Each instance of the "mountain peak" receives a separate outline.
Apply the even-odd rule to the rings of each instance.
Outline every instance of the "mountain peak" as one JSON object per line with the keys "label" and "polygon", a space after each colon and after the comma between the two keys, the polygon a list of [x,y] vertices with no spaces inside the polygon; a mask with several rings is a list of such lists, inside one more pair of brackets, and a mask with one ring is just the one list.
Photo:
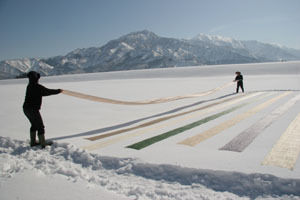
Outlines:
{"label": "mountain peak", "polygon": [[291,49],[282,49],[278,46],[258,42],[244,41],[237,40],[230,38],[200,34],[189,40],[183,40],[161,37],[150,31],[146,30],[134,32],[109,42],[105,45],[101,47],[93,47],[81,49],[77,49],[64,56],[58,56],[45,59],[29,59],[5,61],[0,61],[0,79],[9,78],[13,78],[31,70],[39,71],[46,75],[53,75],[110,71],[153,68],[160,68],[178,66],[194,66],[218,64],[243,63],[286,60],[299,60],[300,56],[300,51]]}
{"label": "mountain peak", "polygon": [[199,41],[211,43],[218,46],[227,45],[231,46],[235,48],[243,48],[243,46],[241,42],[237,40],[227,37],[217,36],[219,35],[213,35],[199,34],[197,35],[190,40],[195,41]]}
{"label": "mountain peak", "polygon": [[210,41],[219,41],[228,42],[232,42],[233,40],[232,38],[224,37],[216,35],[209,35],[203,34],[199,34],[197,35],[193,38],[191,39],[194,40]]}
{"label": "mountain peak", "polygon": [[126,38],[135,39],[140,39],[145,40],[149,39],[158,38],[158,36],[154,33],[150,31],[146,30],[141,30],[143,31],[139,31],[130,33],[129,34],[122,37],[120,38],[122,39]]}

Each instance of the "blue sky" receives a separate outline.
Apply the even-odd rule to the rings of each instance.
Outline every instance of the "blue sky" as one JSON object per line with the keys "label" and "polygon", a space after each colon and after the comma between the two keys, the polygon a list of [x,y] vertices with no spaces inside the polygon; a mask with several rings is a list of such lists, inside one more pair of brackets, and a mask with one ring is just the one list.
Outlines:
{"label": "blue sky", "polygon": [[267,43],[276,43],[290,47],[300,49],[300,0],[294,0],[0,0],[0,60],[30,57],[44,58],[59,55],[64,55],[75,49],[95,46],[99,47],[111,40],[132,32],[146,29],[155,33],[160,36],[176,38],[191,38],[200,33],[223,36],[241,40],[256,40]]}

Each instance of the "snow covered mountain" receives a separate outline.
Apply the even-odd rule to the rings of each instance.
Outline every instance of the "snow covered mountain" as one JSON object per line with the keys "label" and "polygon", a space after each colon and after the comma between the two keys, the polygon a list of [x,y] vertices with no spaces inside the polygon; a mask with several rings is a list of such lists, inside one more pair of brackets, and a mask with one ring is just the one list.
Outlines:
{"label": "snow covered mountain", "polygon": [[274,61],[281,61],[300,60],[300,50],[291,49],[277,45],[266,44],[255,41],[240,41],[229,38],[200,34],[191,39],[178,39],[161,37],[149,31],[144,31],[134,32],[111,41],[101,47],[94,47],[81,49],[77,49],[64,56],[59,56],[43,59],[30,58],[15,60],[5,60],[0,62],[0,79],[10,78],[14,78],[32,70],[40,71],[43,75],[52,75],[71,74],[114,71],[140,69],[173,67],[194,66],[224,64],[248,63]]}
{"label": "snow covered mountain", "polygon": [[22,73],[29,72],[27,71],[34,70],[39,72],[43,75],[51,75],[51,71],[52,71],[54,67],[47,64],[39,59],[31,58],[25,58],[25,59],[5,60],[0,62],[0,79],[11,78],[22,75]]}

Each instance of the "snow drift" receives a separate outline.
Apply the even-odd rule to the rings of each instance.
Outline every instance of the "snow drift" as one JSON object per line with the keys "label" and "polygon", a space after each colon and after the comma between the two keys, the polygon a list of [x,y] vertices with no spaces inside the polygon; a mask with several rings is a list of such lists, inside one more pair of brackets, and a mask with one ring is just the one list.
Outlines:
{"label": "snow drift", "polygon": [[248,197],[253,198],[270,196],[291,199],[295,196],[299,196],[300,192],[299,188],[300,184],[300,179],[283,179],[272,175],[262,174],[244,174],[242,173],[186,168],[165,164],[160,165],[154,164],[144,163],[136,159],[128,158],[119,158],[107,157],[93,154],[69,144],[57,143],[41,151],[38,147],[34,148],[30,148],[27,142],[0,137],[0,159],[7,162],[1,162],[0,169],[2,178],[8,178],[27,170],[32,170],[41,172],[47,175],[59,174],[65,176],[69,179],[75,181],[84,180],[85,182],[103,186],[109,190],[128,196],[135,196],[139,198],[143,197],[151,199],[160,199],[164,198],[177,199],[193,199],[216,198],[223,199],[227,198],[232,199],[240,197]]}

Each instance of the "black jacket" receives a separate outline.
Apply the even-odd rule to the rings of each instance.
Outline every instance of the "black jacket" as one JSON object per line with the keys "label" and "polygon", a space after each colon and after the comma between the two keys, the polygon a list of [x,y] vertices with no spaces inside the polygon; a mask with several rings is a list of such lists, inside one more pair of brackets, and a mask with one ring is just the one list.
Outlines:
{"label": "black jacket", "polygon": [[49,89],[37,83],[34,83],[30,82],[27,87],[25,99],[25,101],[23,105],[23,108],[40,110],[42,102],[42,97],[56,94],[58,94],[62,91],[59,89]]}
{"label": "black jacket", "polygon": [[243,80],[243,76],[241,75],[237,75],[235,79],[235,81],[240,82],[244,81]]}

